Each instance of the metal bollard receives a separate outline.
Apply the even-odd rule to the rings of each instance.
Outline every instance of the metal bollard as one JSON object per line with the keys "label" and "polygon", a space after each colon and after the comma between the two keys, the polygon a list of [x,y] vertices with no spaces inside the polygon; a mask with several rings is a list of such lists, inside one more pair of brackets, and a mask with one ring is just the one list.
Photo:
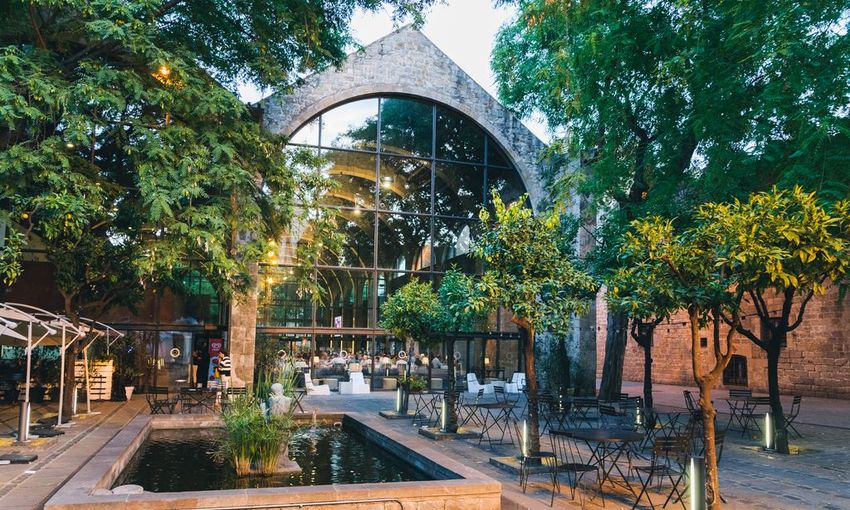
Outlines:
{"label": "metal bollard", "polygon": [[692,456],[689,463],[690,475],[690,485],[689,489],[690,497],[690,510],[705,510],[707,506],[706,503],[706,483],[705,462],[703,456]]}
{"label": "metal bollard", "polygon": [[25,442],[29,440],[30,410],[30,403],[26,401],[22,401],[19,405],[18,435],[18,442]]}

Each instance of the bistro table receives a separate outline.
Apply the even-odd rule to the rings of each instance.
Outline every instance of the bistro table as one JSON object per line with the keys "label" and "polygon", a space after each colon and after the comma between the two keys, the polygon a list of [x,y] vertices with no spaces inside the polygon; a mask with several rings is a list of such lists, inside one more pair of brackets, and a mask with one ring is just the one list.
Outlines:
{"label": "bistro table", "polygon": [[618,484],[610,477],[614,469],[622,480],[619,485],[627,489],[637,498],[637,494],[619,465],[624,453],[629,461],[629,448],[631,444],[643,441],[645,434],[630,430],[598,428],[594,429],[584,429],[580,428],[557,432],[571,435],[574,439],[584,441],[588,446],[591,452],[591,458],[599,466],[601,474],[599,481],[600,489],[606,480],[613,485]]}
{"label": "bistro table", "polygon": [[216,404],[219,400],[220,390],[212,388],[180,388],[181,413],[192,413],[194,409],[198,408],[207,409],[209,412],[214,413]]}
{"label": "bistro table", "polygon": [[[486,402],[471,404],[472,412],[480,415],[482,428],[479,440],[479,445],[486,440],[491,447],[494,444],[505,444],[505,434],[507,433],[510,439],[510,444],[514,445],[513,433],[510,429],[510,420],[514,411],[515,405],[508,402]],[[499,439],[495,439],[495,433],[491,435],[491,431],[495,428],[500,433]]]}
{"label": "bistro table", "polygon": [[414,392],[409,394],[413,399],[414,407],[413,421],[422,423],[429,424],[435,412],[435,406],[438,404],[437,397],[441,393],[424,391],[426,392]]}
{"label": "bistro table", "polygon": [[770,407],[769,397],[749,396],[751,397],[739,397],[727,398],[726,400],[730,408],[730,418],[726,428],[728,428],[733,424],[733,420],[738,423],[741,427],[742,436],[746,434],[751,424],[755,429],[762,430],[758,422],[752,418],[754,415],[759,414],[757,411],[759,407]]}

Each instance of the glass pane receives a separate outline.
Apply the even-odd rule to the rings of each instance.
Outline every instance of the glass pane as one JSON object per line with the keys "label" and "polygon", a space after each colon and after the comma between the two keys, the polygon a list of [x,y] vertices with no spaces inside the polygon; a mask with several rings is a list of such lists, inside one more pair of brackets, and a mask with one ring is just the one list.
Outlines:
{"label": "glass pane", "polygon": [[322,114],[321,145],[325,147],[330,147],[376,151],[378,100],[375,98],[356,101],[342,105]]}
{"label": "glass pane", "polygon": [[504,153],[499,147],[496,141],[488,137],[487,162],[488,166],[493,166],[512,167]]}
{"label": "glass pane", "polygon": [[319,260],[319,266],[373,267],[374,241],[374,223],[376,213],[359,210],[333,210],[329,212],[334,215],[335,228],[337,233],[341,235],[342,248],[334,251],[333,246],[325,245]]}
{"label": "glass pane", "polygon": [[434,246],[435,270],[443,272],[454,267],[468,274],[477,274],[481,272],[481,263],[471,255],[471,248],[480,227],[480,222],[473,220],[458,220],[435,218]]}
{"label": "glass pane", "polygon": [[477,217],[484,200],[484,171],[482,166],[476,165],[466,165],[437,162],[436,167],[435,194],[435,213],[440,214],[470,218]]}
{"label": "glass pane", "polygon": [[325,171],[338,185],[327,193],[325,203],[329,205],[337,205],[351,207],[374,208],[374,204],[376,173],[376,156],[368,154],[333,150],[323,151],[323,156],[328,161]]}
{"label": "glass pane", "polygon": [[267,266],[261,269],[259,287],[257,325],[275,327],[311,327],[311,294],[300,291],[294,280],[292,268],[277,266]]}
{"label": "glass pane", "polygon": [[492,201],[491,196],[491,190],[495,189],[499,192],[502,199],[505,203],[510,203],[517,200],[520,196],[526,192],[523,182],[517,171],[513,169],[494,167],[488,167],[488,184],[487,197],[488,203]]}
{"label": "glass pane", "polygon": [[318,283],[323,291],[321,298],[317,305],[317,327],[349,328],[354,327],[370,327],[372,284],[372,273],[367,271],[319,269],[318,274]]}
{"label": "glass pane", "polygon": [[428,273],[414,273],[392,272],[382,271],[378,273],[378,286],[377,291],[379,308],[378,313],[379,325],[380,323],[380,311],[382,306],[386,301],[389,296],[393,294],[406,284],[414,280],[422,282],[428,282],[430,277]]}
{"label": "glass pane", "polygon": [[430,157],[432,153],[433,132],[432,127],[432,105],[415,100],[396,98],[383,98],[381,102],[381,152],[412,156]]}
{"label": "glass pane", "polygon": [[419,270],[426,269],[431,265],[430,218],[426,216],[399,214],[381,213],[379,219],[378,248],[378,259],[379,267],[404,270]]}
{"label": "glass pane", "polygon": [[484,150],[484,133],[473,121],[459,113],[437,107],[436,158],[441,159],[469,162],[483,162]]}
{"label": "glass pane", "polygon": [[319,144],[319,118],[317,117],[306,124],[293,134],[290,140],[290,143],[316,146]]}
{"label": "glass pane", "polygon": [[380,184],[381,208],[399,211],[430,213],[431,191],[431,161],[418,159],[397,157],[381,155],[381,173]]}

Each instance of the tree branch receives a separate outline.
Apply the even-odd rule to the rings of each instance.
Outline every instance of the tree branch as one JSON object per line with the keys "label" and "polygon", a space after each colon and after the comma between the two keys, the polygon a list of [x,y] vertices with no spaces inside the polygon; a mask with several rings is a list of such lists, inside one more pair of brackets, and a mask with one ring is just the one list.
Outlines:
{"label": "tree branch", "polygon": [[814,295],[814,290],[810,290],[806,297],[802,300],[798,313],[797,317],[793,324],[792,324],[787,327],[787,331],[792,331],[796,329],[801,323],[805,312],[806,307],[808,303]]}

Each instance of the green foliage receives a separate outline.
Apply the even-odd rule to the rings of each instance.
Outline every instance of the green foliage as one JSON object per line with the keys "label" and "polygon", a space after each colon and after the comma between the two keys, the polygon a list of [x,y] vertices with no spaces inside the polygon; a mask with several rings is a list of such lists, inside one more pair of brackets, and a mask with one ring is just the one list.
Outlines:
{"label": "green foliage", "polygon": [[[0,208],[9,212],[29,239],[36,235],[61,265],[71,257],[87,261],[98,275],[111,270],[100,257],[112,257],[112,264],[126,268],[125,274],[110,286],[137,289],[143,280],[163,284],[189,270],[198,271],[223,295],[250,287],[250,265],[268,251],[268,240],[278,238],[293,217],[294,157],[284,150],[285,140],[261,129],[259,109],[241,103],[233,92],[239,80],[262,86],[287,87],[305,73],[341,62],[351,41],[348,23],[355,8],[376,9],[390,5],[399,19],[419,12],[430,0],[352,0],[320,3],[302,0],[252,0],[237,3],[215,0],[209,2],[132,0],[12,1],[0,7],[4,19],[11,21],[0,30]],[[14,262],[19,256],[12,243],[2,254],[3,277],[11,280],[21,272]],[[87,301],[77,294],[100,281],[60,289],[76,305]],[[76,269],[59,283],[79,282],[81,271]],[[123,300],[129,291],[122,291],[121,297],[101,296],[105,305]],[[113,254],[107,244],[119,247]]]}
{"label": "green foliage", "polygon": [[437,340],[443,331],[443,318],[439,301],[437,295],[429,283],[413,279],[389,297],[382,307],[381,314],[381,327],[401,338],[410,338],[425,344],[429,345]]}
{"label": "green foliage", "polygon": [[493,191],[495,218],[491,219],[489,212],[483,208],[479,216],[484,224],[484,231],[473,247],[473,253],[485,263],[485,271],[477,285],[481,293],[472,303],[473,309],[480,310],[492,305],[507,307],[513,315],[513,320],[523,327],[527,324],[537,330],[550,329],[557,331],[566,331],[572,313],[581,313],[587,309],[587,302],[596,290],[596,285],[590,276],[575,267],[567,245],[560,236],[561,217],[555,211],[540,217],[535,217],[532,210],[524,205],[525,196],[507,206],[503,203],[498,193]]}
{"label": "green foliage", "polygon": [[788,290],[801,295],[809,293],[823,294],[829,282],[844,280],[850,267],[850,201],[840,201],[827,205],[819,202],[815,193],[807,193],[798,186],[787,192],[775,188],[770,192],[752,194],[746,202],[736,201],[730,203],[708,204],[700,211],[700,218],[711,226],[711,232],[720,249],[717,263],[736,276],[736,283],[749,292],[761,294],[768,290],[782,293]]}
{"label": "green foliage", "polygon": [[747,197],[752,191],[764,191],[775,185],[787,189],[799,184],[831,201],[846,197],[850,191],[850,119],[845,112],[850,89],[850,35],[846,29],[847,1],[701,2],[660,1],[582,2],[571,0],[503,0],[518,8],[518,16],[499,31],[492,60],[501,99],[522,115],[542,113],[555,133],[569,133],[555,139],[550,148],[556,162],[579,158],[585,165],[586,179],[562,173],[563,165],[555,165],[550,182],[565,181],[562,193],[577,191],[588,196],[605,213],[602,230],[594,233],[601,244],[591,260],[599,277],[618,265],[621,236],[632,220],[655,215],[674,218],[686,227],[699,203]]}
{"label": "green foliage", "polygon": [[477,286],[473,277],[454,268],[450,268],[443,277],[437,293],[441,309],[443,328],[446,333],[479,331],[484,329],[486,320],[490,311],[488,307],[476,305],[484,300],[485,296]]}
{"label": "green foliage", "polygon": [[418,392],[426,390],[428,387],[427,381],[423,378],[412,374],[411,375],[405,376],[400,377],[398,383],[402,386],[407,388],[411,392]]}
{"label": "green foliage", "polygon": [[225,435],[218,445],[217,456],[232,463],[238,476],[250,475],[253,464],[258,473],[264,475],[274,474],[281,448],[289,439],[293,423],[291,416],[265,417],[260,408],[258,399],[251,394],[235,396],[221,414],[225,429]]}

